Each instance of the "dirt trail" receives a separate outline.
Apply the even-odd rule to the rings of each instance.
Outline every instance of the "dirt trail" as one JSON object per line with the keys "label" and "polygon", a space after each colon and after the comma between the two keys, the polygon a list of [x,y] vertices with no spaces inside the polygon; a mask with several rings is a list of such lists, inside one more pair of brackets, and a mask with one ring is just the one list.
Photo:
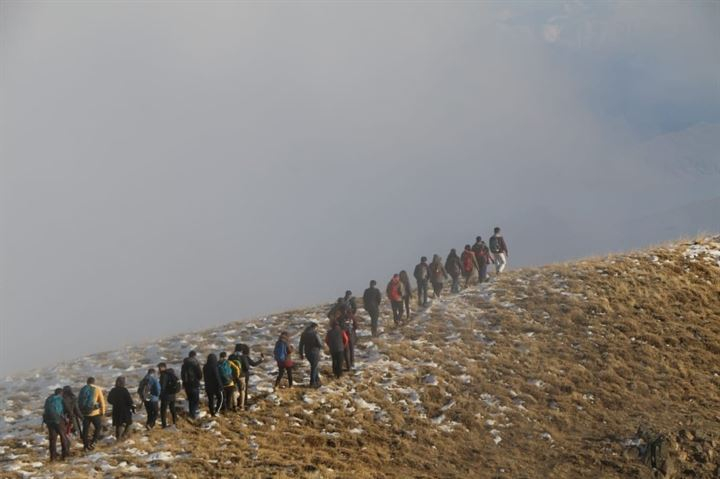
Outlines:
{"label": "dirt trail", "polygon": [[[268,355],[280,330],[292,331],[294,344],[308,319],[324,325],[324,308],[318,307],[230,325],[215,330],[177,336],[157,344],[97,355],[0,385],[5,417],[0,424],[0,475],[11,477],[426,477],[578,478],[717,477],[720,473],[720,238],[695,244],[680,244],[620,256],[511,272],[494,281],[435,301],[399,329],[389,329],[376,339],[367,334],[369,320],[363,315],[356,370],[338,381],[331,380],[328,357],[322,363],[323,388],[271,389],[275,364],[263,363],[253,377],[249,412],[213,419],[206,417],[193,424],[183,419],[178,430],[145,432],[139,425],[130,440],[118,445],[108,438],[89,456],[77,455],[65,464],[46,466],[46,444],[39,428],[38,409],[49,388],[62,383],[78,384],[91,371],[106,386],[121,372],[134,384],[144,368],[161,360],[176,361],[191,347],[203,354],[229,348],[240,339]],[[297,377],[306,382],[307,365],[299,364]]]}

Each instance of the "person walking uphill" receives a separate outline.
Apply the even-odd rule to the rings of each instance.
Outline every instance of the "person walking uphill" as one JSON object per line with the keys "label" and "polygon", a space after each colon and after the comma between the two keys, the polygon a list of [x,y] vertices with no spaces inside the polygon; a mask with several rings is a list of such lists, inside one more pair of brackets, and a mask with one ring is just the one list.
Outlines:
{"label": "person walking uphill", "polygon": [[217,357],[213,352],[207,356],[206,364],[203,367],[204,386],[208,401],[208,406],[209,412],[212,417],[216,416],[223,404],[223,387],[222,380],[219,373],[218,362]]}
{"label": "person walking uphill", "polygon": [[43,423],[47,425],[50,457],[50,461],[54,461],[58,459],[57,454],[57,438],[60,437],[61,447],[61,459],[63,460],[69,456],[70,443],[66,435],[65,412],[64,403],[62,395],[63,389],[57,388],[52,395],[47,398],[44,404],[43,417]]}
{"label": "person walking uphill", "polygon": [[264,357],[263,353],[260,354],[260,358],[257,360],[252,360],[250,356],[250,350],[249,346],[245,344],[240,344],[240,358],[241,372],[243,383],[243,394],[240,399],[240,409],[245,410],[248,399],[248,395],[250,372],[250,367],[256,367],[264,361]]}
{"label": "person walking uphill", "polygon": [[428,283],[430,276],[429,266],[427,263],[427,258],[423,256],[420,263],[415,266],[414,273],[414,277],[416,280],[417,284],[418,306],[427,306],[428,300]]}
{"label": "person walking uphill", "polygon": [[188,400],[189,412],[189,417],[194,420],[198,414],[200,398],[200,383],[203,377],[202,370],[196,357],[197,355],[195,351],[190,351],[187,357],[183,361],[181,368],[181,380]]}
{"label": "person walking uphill", "polygon": [[326,344],[328,345],[332,360],[332,365],[333,373],[336,379],[342,377],[342,368],[343,354],[348,341],[347,336],[344,331],[340,328],[339,324],[336,323],[331,326],[331,328],[326,335]]}
{"label": "person walking uphill", "polygon": [[293,349],[289,342],[289,334],[286,332],[282,332],[278,340],[276,341],[274,349],[274,357],[278,366],[278,375],[275,384],[275,388],[278,388],[284,373],[287,372],[288,382],[289,387],[291,388],[293,384],[292,377],[292,368],[294,365],[291,356]]}
{"label": "person walking uphill", "polygon": [[399,274],[400,280],[403,286],[403,300],[405,311],[407,321],[410,319],[410,309],[411,287],[410,280],[408,274],[404,269]]}
{"label": "person walking uphill", "polygon": [[489,250],[486,244],[482,240],[482,236],[476,236],[476,243],[472,247],[472,249],[475,254],[479,269],[478,276],[478,283],[486,282],[487,276],[487,265],[492,261]]}
{"label": "person walking uphill", "polygon": [[447,260],[446,258],[445,268],[452,280],[451,293],[458,293],[460,288],[459,283],[459,278],[461,274],[462,270],[460,258],[458,256],[455,249],[453,248],[448,255]]}
{"label": "person walking uphill", "polygon": [[[102,428],[102,418],[106,412],[106,404],[104,396],[101,389],[95,385],[95,377],[89,377],[85,385],[80,391],[78,397],[79,408],[83,416],[82,435],[84,450],[93,450],[97,441],[99,440]],[[89,439],[89,427],[91,423],[94,429],[92,440]]]}
{"label": "person walking uphill", "polygon": [[503,272],[507,264],[507,259],[509,255],[507,245],[501,233],[501,229],[499,227],[495,227],[493,236],[489,239],[489,248],[495,263],[496,273],[499,274]]}
{"label": "person walking uphill", "polygon": [[343,299],[345,314],[345,320],[340,323],[343,329],[346,333],[349,340],[344,355],[346,370],[349,371],[354,367],[354,350],[357,339],[357,321],[356,317],[357,307],[356,301],[350,290],[347,290]]}
{"label": "person walking uphill", "polygon": [[438,255],[434,255],[432,263],[429,265],[430,277],[430,281],[433,287],[435,299],[439,298],[443,290],[444,282],[448,277],[448,275],[443,266],[441,257]]}
{"label": "person walking uphill", "polygon": [[393,315],[394,325],[398,325],[402,316],[403,310],[403,286],[398,274],[394,274],[386,289],[386,293],[391,304]]}
{"label": "person walking uphill", "polygon": [[371,328],[372,336],[375,337],[378,335],[378,323],[380,312],[380,306],[382,299],[381,291],[376,287],[377,283],[374,279],[369,283],[369,287],[364,291],[363,298],[363,306],[370,317],[371,321]]}
{"label": "person walking uphill", "polygon": [[176,395],[181,389],[181,384],[172,368],[167,368],[166,363],[162,362],[157,365],[160,373],[159,379],[161,391],[160,398],[160,415],[162,428],[168,428],[167,417],[168,407],[174,426],[177,426],[177,414],[175,406]]}
{"label": "person walking uphill", "polygon": [[138,395],[143,403],[146,411],[146,429],[151,430],[155,425],[158,417],[161,388],[159,381],[156,376],[156,372],[154,368],[150,368],[147,373],[140,382],[138,389]]}
{"label": "person walking uphill", "polygon": [[218,369],[222,387],[224,400],[222,404],[223,411],[236,411],[237,400],[239,396],[234,380],[240,376],[240,369],[235,363],[228,360],[226,352],[221,352],[220,355],[217,369]]}
{"label": "person walking uphill", "polygon": [[306,357],[310,366],[310,386],[316,388],[320,387],[319,372],[318,367],[322,352],[323,344],[317,332],[317,323],[311,322],[305,329],[301,336],[298,348],[300,360]]}
{"label": "person walking uphill", "polygon": [[62,392],[66,424],[66,435],[69,436],[74,433],[80,437],[82,429],[81,425],[82,415],[79,409],[77,397],[74,394],[70,386],[65,386]]}
{"label": "person walking uphill", "polygon": [[465,245],[464,251],[461,256],[462,269],[462,273],[465,280],[465,286],[467,289],[470,279],[475,271],[479,271],[479,265],[478,265],[475,253],[472,250],[470,245]]}
{"label": "person walking uphill", "polygon": [[135,412],[135,406],[129,391],[127,390],[125,377],[119,376],[116,380],[114,388],[109,391],[107,401],[112,407],[112,421],[115,428],[115,435],[116,441],[120,441],[125,438],[132,423],[132,416]]}

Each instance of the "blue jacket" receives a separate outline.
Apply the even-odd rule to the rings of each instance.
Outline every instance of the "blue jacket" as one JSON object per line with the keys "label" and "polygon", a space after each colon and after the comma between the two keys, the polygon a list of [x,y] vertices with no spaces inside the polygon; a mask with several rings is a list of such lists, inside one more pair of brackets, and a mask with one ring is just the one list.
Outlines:
{"label": "blue jacket", "polygon": [[153,402],[157,402],[160,398],[161,388],[160,383],[158,378],[154,376],[148,375],[148,381],[150,394],[149,401]]}

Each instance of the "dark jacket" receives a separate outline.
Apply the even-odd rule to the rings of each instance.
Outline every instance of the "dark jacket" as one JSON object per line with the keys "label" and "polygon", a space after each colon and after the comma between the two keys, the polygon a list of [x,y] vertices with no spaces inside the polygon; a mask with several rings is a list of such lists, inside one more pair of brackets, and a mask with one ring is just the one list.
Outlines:
{"label": "dark jacket", "polygon": [[114,426],[132,423],[132,415],[135,411],[135,407],[129,391],[125,388],[114,387],[108,394],[107,402],[112,405],[112,421]]}
{"label": "dark jacket", "polygon": [[170,379],[172,377],[174,377],[176,382],[179,381],[173,369],[171,367],[160,373],[160,383],[161,393],[160,398],[169,401],[174,401],[176,392],[169,389]]}
{"label": "dark jacket", "polygon": [[372,311],[374,312],[379,311],[379,307],[381,303],[382,297],[381,293],[379,289],[375,287],[370,287],[365,290],[363,297],[363,306],[365,310]]}
{"label": "dark jacket", "polygon": [[489,250],[486,244],[482,241],[475,243],[472,247],[472,249],[475,254],[479,266],[486,265],[490,263]]}
{"label": "dark jacket", "polygon": [[454,254],[449,254],[446,261],[445,265],[445,269],[451,277],[456,278],[460,276],[462,269],[462,267],[460,259],[455,252]]}
{"label": "dark jacket", "polygon": [[308,353],[312,351],[320,351],[323,347],[322,342],[319,337],[316,331],[312,328],[306,328],[303,332],[301,336],[298,349],[299,351],[299,355],[301,359]]}
{"label": "dark jacket", "polygon": [[207,359],[206,363],[203,367],[204,387],[206,392],[218,393],[222,391],[223,387],[222,381],[219,374],[217,356],[214,354],[210,354]]}
{"label": "dark jacket", "polygon": [[412,290],[409,277],[401,272],[400,276],[400,280],[403,286],[403,298],[408,298],[411,296]]}
{"label": "dark jacket", "polygon": [[72,392],[71,390],[64,389],[63,394],[63,398],[65,414],[70,421],[74,421],[76,419],[82,419],[83,415],[79,409],[77,398]]}
{"label": "dark jacket", "polygon": [[343,331],[338,327],[336,327],[330,330],[329,330],[326,336],[326,343],[327,343],[331,353],[336,353],[344,351],[345,347],[345,342],[343,338]]}
{"label": "dark jacket", "polygon": [[422,262],[415,266],[413,277],[418,281],[427,281],[430,276],[429,267],[426,263],[422,263]]}
{"label": "dark jacket", "polygon": [[431,282],[436,283],[443,283],[448,276],[447,272],[440,261],[434,261],[430,265],[429,270],[430,268]]}
{"label": "dark jacket", "polygon": [[257,366],[263,362],[262,358],[255,361],[251,359],[249,355],[241,354],[239,358],[241,367],[241,372],[245,379],[247,384],[250,374],[250,367],[254,367]]}
{"label": "dark jacket", "polygon": [[508,251],[506,243],[502,235],[494,235],[489,239],[489,244],[491,252],[496,253],[503,253],[507,255]]}
{"label": "dark jacket", "polygon": [[198,388],[203,377],[202,370],[198,360],[193,357],[188,357],[183,360],[183,363],[181,369],[181,379],[185,388],[190,389]]}

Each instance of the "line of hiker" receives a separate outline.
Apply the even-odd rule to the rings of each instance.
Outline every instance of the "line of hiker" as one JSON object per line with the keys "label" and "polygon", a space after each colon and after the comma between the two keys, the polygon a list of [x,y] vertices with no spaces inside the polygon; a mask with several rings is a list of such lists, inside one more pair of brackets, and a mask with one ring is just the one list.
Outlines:
{"label": "line of hiker", "polygon": [[[255,360],[250,357],[250,346],[239,342],[230,356],[225,352],[209,353],[202,368],[194,350],[183,361],[179,377],[164,361],[149,370],[139,383],[137,394],[146,412],[146,430],[153,430],[159,415],[163,429],[168,427],[168,411],[173,426],[177,426],[176,395],[184,390],[187,399],[189,419],[196,419],[199,415],[201,389],[205,390],[209,414],[214,417],[221,412],[226,413],[246,410],[251,369],[264,361],[264,354]],[[112,422],[117,442],[126,437],[133,422],[136,406],[126,386],[126,377],[118,376],[106,399],[102,390],[90,376],[76,398],[70,386],[56,389],[44,402],[43,423],[47,425],[51,461],[58,460],[57,439],[61,444],[61,460],[70,455],[70,436],[81,437],[84,451],[93,451],[102,433],[102,418],[106,415],[108,402],[112,407]],[[451,293],[460,292],[460,277],[467,288],[474,277],[477,283],[488,281],[487,266],[494,263],[496,274],[502,274],[507,264],[508,248],[497,226],[487,246],[479,235],[474,244],[465,246],[460,256],[452,248],[444,264],[440,255],[434,255],[430,264],[424,256],[414,270],[418,307],[426,307],[428,303],[428,286],[432,285],[434,298],[441,297],[446,280],[452,278]],[[327,315],[329,323],[323,342],[318,332],[318,324],[310,322],[300,336],[298,351],[301,360],[307,359],[310,367],[310,387],[321,387],[319,366],[325,346],[330,355],[333,375],[338,378],[355,366],[354,351],[358,336],[357,301],[349,290],[332,305]],[[393,275],[385,290],[391,305],[394,324],[399,327],[404,316],[409,321],[412,289],[408,273],[404,270]],[[294,352],[289,333],[283,330],[274,346],[272,355],[278,366],[275,388],[280,387],[283,378],[287,375],[288,387],[293,387]],[[382,296],[374,279],[363,293],[363,307],[370,318],[372,335],[377,337]]]}

